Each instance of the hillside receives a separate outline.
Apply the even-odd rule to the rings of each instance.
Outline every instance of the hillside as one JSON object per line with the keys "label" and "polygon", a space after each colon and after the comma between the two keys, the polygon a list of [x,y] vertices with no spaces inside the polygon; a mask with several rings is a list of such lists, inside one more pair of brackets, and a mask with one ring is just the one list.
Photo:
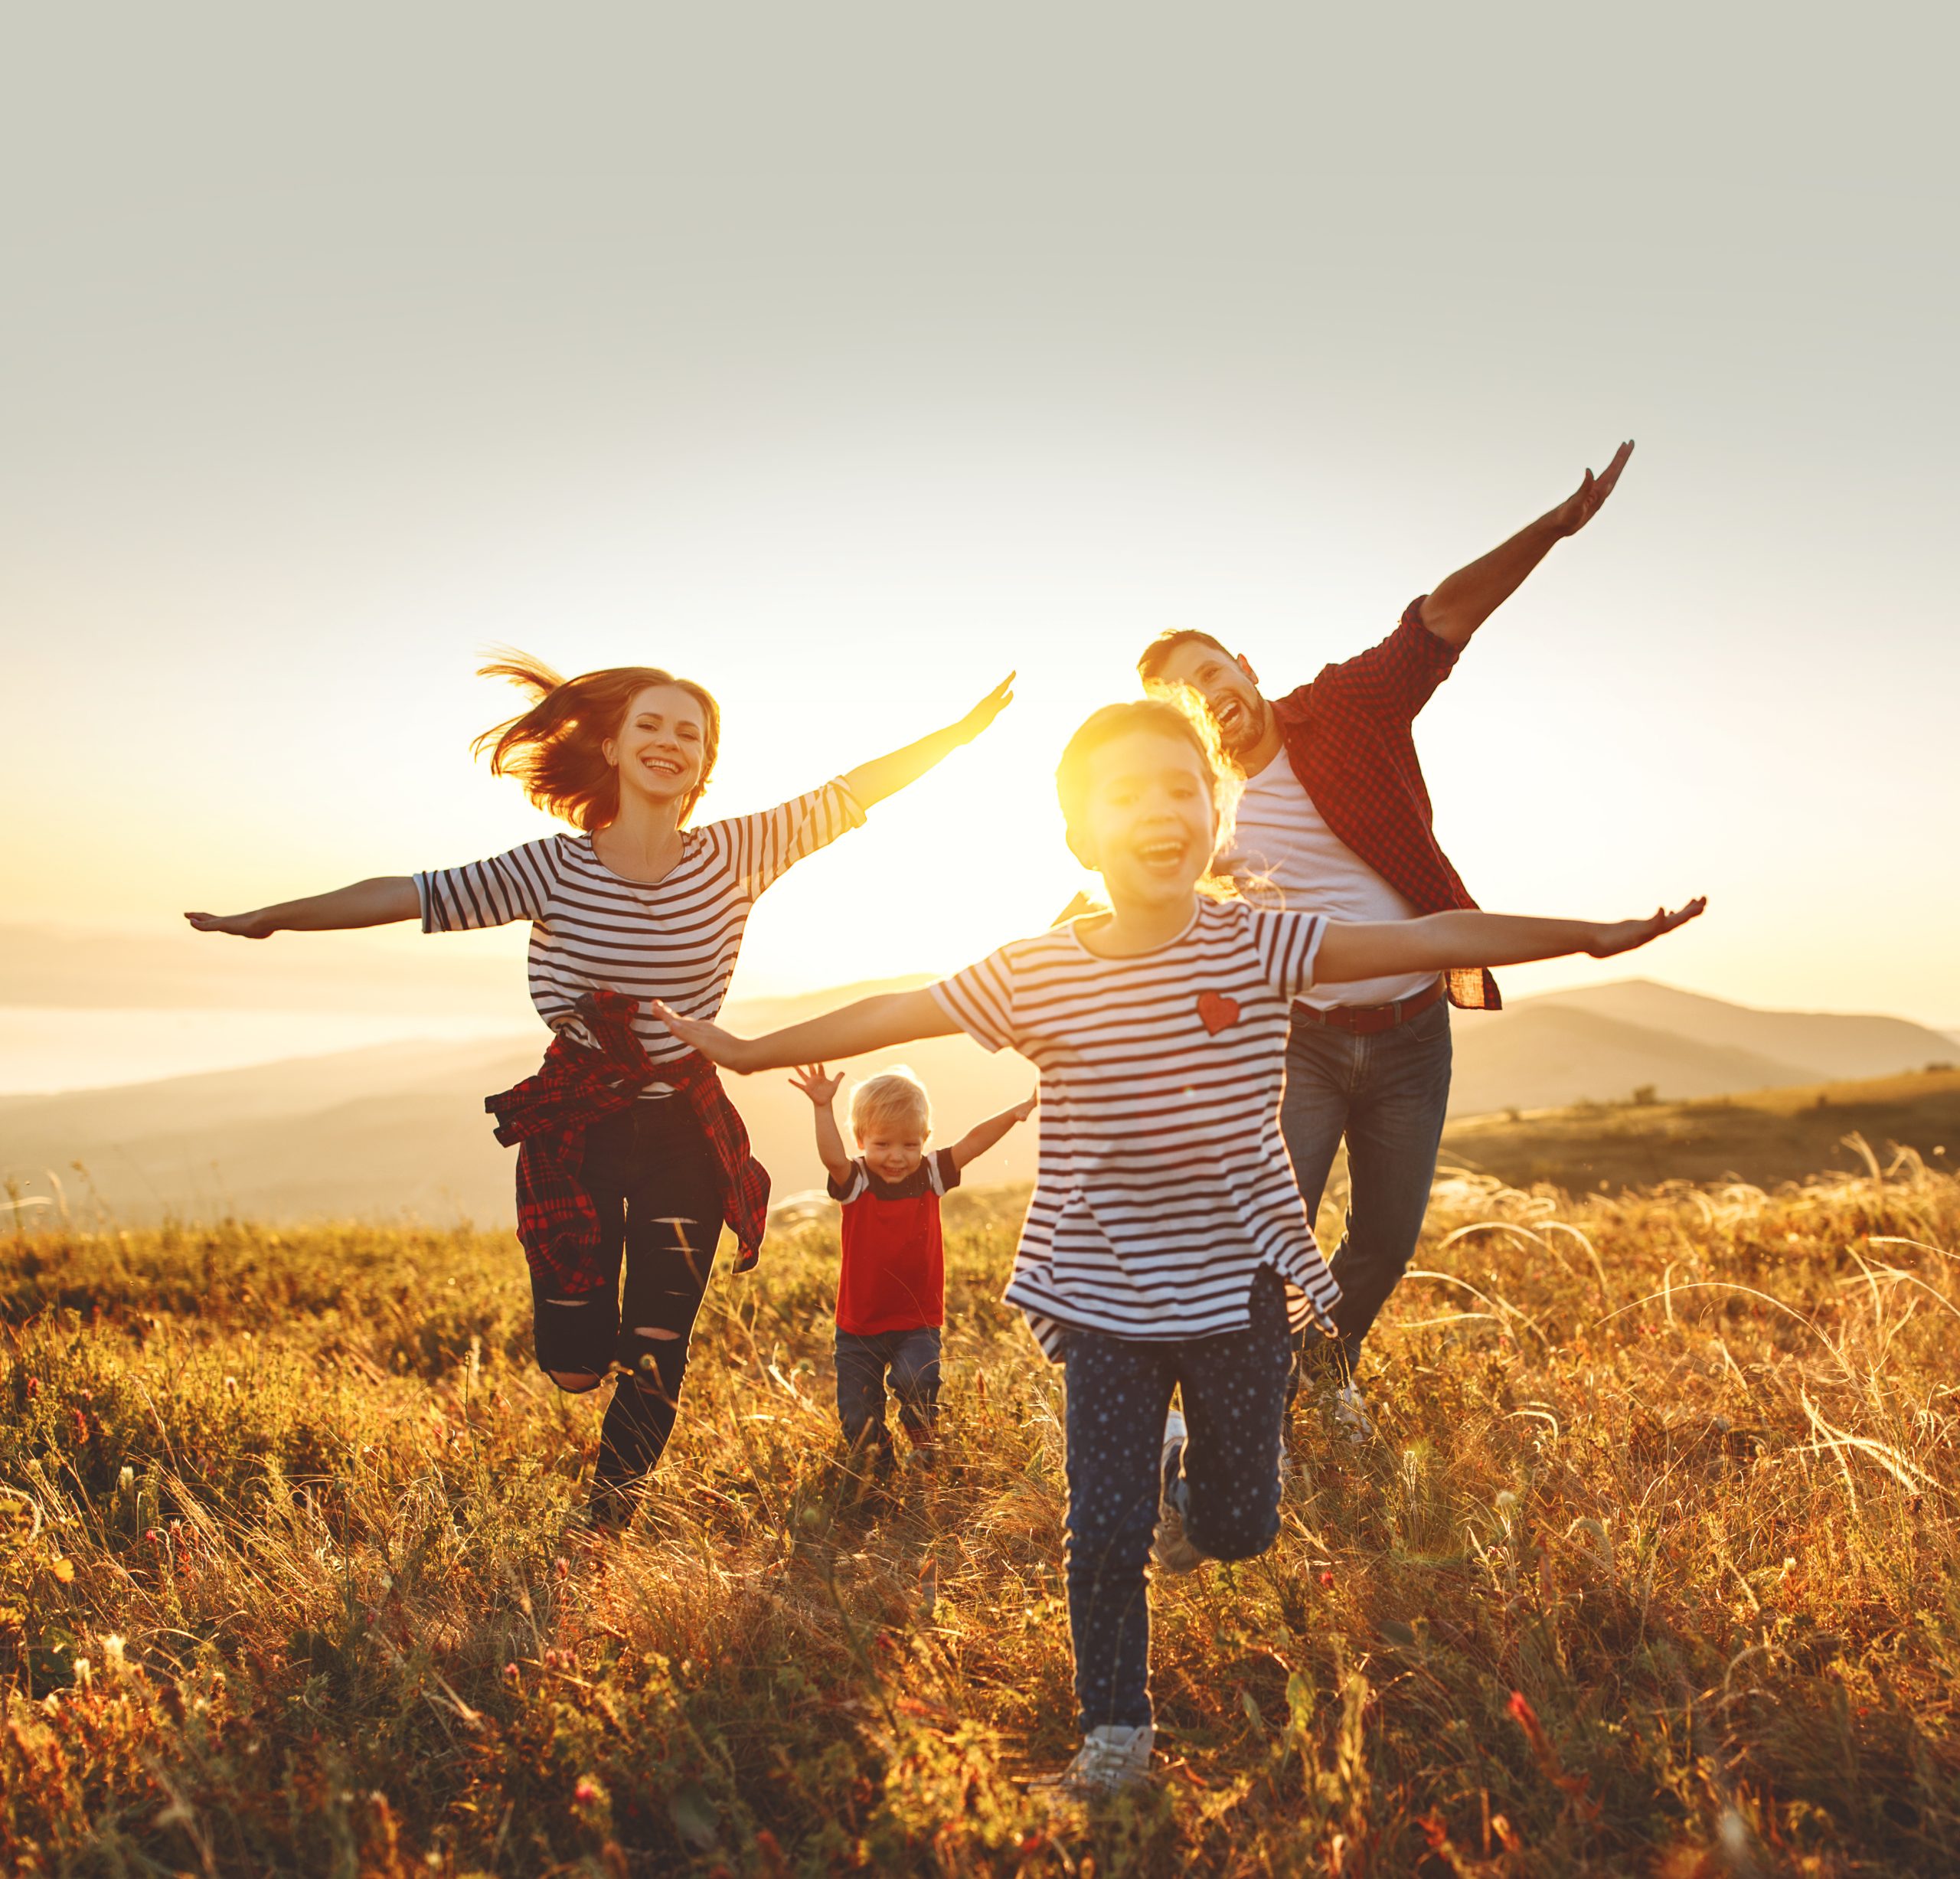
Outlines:
{"label": "hillside", "polygon": [[[147,1083],[49,1096],[0,1096],[0,1172],[50,1197],[45,1170],[58,1170],[72,1202],[78,1185],[70,1165],[80,1160],[109,1216],[125,1222],[236,1212],[276,1220],[335,1216],[495,1222],[508,1214],[511,1158],[493,1140],[481,1101],[534,1067],[543,1035],[534,1029],[504,1039],[398,1044]],[[1494,1169],[1599,1162],[1589,1179],[1658,1180],[1661,1109],[1609,1112],[1609,1122],[1581,1118],[1508,1133],[1504,1114],[1626,1100],[1637,1089],[1652,1089],[1666,1112],[1743,1091],[1827,1083],[1847,1074],[1894,1076],[1959,1054],[1944,1034],[1894,1018],[1754,1011],[1641,980],[1528,999],[1501,1013],[1458,1015],[1453,1115],[1499,1118],[1471,1136]],[[991,1057],[963,1038],[948,1037],[890,1054],[910,1063],[933,1090],[942,1137],[1025,1095],[1034,1072],[1017,1056]],[[780,1198],[822,1185],[807,1103],[781,1073],[728,1081]],[[789,1023],[851,998],[920,983],[910,978],[730,1007],[730,1023],[750,1031]],[[1855,1126],[1875,1142],[1890,1137],[1879,1118],[1802,1132],[1783,1147],[1751,1142],[1751,1164],[1787,1169],[1797,1140],[1834,1155],[1838,1137]],[[1036,1132],[1018,1129],[974,1171],[985,1184],[1028,1181],[1034,1173]],[[1666,1150],[1701,1168],[1730,1136],[1681,1119]],[[848,1067],[855,1075],[892,1058]]]}
{"label": "hillside", "polygon": [[1882,1158],[1891,1144],[1913,1149],[1936,1169],[1960,1165],[1960,1070],[1949,1070],[1764,1091],[1692,1103],[1596,1106],[1464,1119],[1446,1130],[1442,1161],[1524,1186],[1544,1180],[1569,1191],[1655,1186],[1668,1179],[1714,1183],[1732,1177],[1766,1188],[1825,1168],[1855,1172],[1865,1164],[1847,1139],[1857,1135]]}

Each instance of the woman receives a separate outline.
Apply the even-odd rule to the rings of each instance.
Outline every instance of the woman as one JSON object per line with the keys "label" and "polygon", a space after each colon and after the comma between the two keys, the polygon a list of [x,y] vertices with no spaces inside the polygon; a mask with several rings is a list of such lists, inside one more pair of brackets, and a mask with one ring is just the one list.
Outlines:
{"label": "woman", "polygon": [[724,1221],[737,1224],[743,1267],[753,1261],[767,1185],[712,1070],[649,1014],[648,1000],[707,1021],[720,1010],[753,900],[795,863],[862,822],[865,809],[910,784],[988,725],[1011,698],[1012,675],[959,721],[773,809],[694,828],[688,824],[712,773],[720,740],[720,708],[705,688],[652,667],[609,668],[564,680],[523,656],[483,668],[533,693],[532,708],[479,738],[495,774],[514,774],[532,802],[578,828],[460,868],[379,878],[235,916],[186,913],[194,929],[260,940],[277,931],[348,929],[419,918],[425,933],[449,932],[530,920],[529,978],[534,1005],[556,1035],[541,1074],[488,1103],[501,1117],[500,1139],[519,1141],[520,1234],[532,1266],[537,1361],[562,1390],[596,1390],[618,1363],[633,1380],[616,1390],[603,1424],[591,1511],[596,1524],[617,1527],[631,1512],[632,1489],[655,1465],[673,1428],[693,1326]]}

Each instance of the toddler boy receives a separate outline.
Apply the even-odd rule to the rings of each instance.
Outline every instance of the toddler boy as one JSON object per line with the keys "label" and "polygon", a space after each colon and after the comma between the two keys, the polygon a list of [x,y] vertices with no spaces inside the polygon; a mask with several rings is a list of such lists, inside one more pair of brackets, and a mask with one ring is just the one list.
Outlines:
{"label": "toddler boy", "polygon": [[959,1183],[961,1170],[1032,1113],[1034,1096],[978,1124],[949,1149],[927,1150],[931,1130],[930,1100],[916,1076],[901,1066],[864,1081],[852,1093],[850,1123],[860,1154],[848,1156],[832,1108],[843,1077],[828,1075],[823,1065],[804,1066],[791,1080],[813,1102],[818,1150],[828,1174],[828,1193],[841,1204],[841,1247],[835,1347],[838,1410],[844,1435],[854,1449],[871,1445],[888,1457],[891,1439],[884,1420],[887,1375],[905,1432],[916,1443],[929,1442],[936,1416],[944,1288],[940,1198]]}

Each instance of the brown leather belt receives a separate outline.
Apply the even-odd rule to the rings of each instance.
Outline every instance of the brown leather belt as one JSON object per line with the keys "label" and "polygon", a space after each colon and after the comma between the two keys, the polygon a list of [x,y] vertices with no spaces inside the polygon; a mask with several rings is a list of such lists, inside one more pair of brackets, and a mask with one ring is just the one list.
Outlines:
{"label": "brown leather belt", "polygon": [[1292,1015],[1296,1021],[1304,1021],[1361,1035],[1373,1034],[1397,1027],[1432,1007],[1444,996],[1445,982],[1439,977],[1424,992],[1390,1004],[1360,1007],[1337,1007],[1323,1010],[1299,1003],[1294,1005]]}

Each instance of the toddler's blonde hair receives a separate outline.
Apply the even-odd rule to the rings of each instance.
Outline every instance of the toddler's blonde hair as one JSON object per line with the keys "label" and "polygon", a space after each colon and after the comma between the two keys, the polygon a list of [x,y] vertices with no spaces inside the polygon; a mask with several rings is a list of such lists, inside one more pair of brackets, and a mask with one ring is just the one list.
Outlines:
{"label": "toddler's blonde hair", "polygon": [[877,1122],[917,1122],[923,1136],[929,1136],[931,1128],[930,1099],[922,1082],[909,1067],[900,1065],[859,1083],[853,1090],[849,1108],[852,1132],[861,1145],[865,1139],[868,1126]]}

